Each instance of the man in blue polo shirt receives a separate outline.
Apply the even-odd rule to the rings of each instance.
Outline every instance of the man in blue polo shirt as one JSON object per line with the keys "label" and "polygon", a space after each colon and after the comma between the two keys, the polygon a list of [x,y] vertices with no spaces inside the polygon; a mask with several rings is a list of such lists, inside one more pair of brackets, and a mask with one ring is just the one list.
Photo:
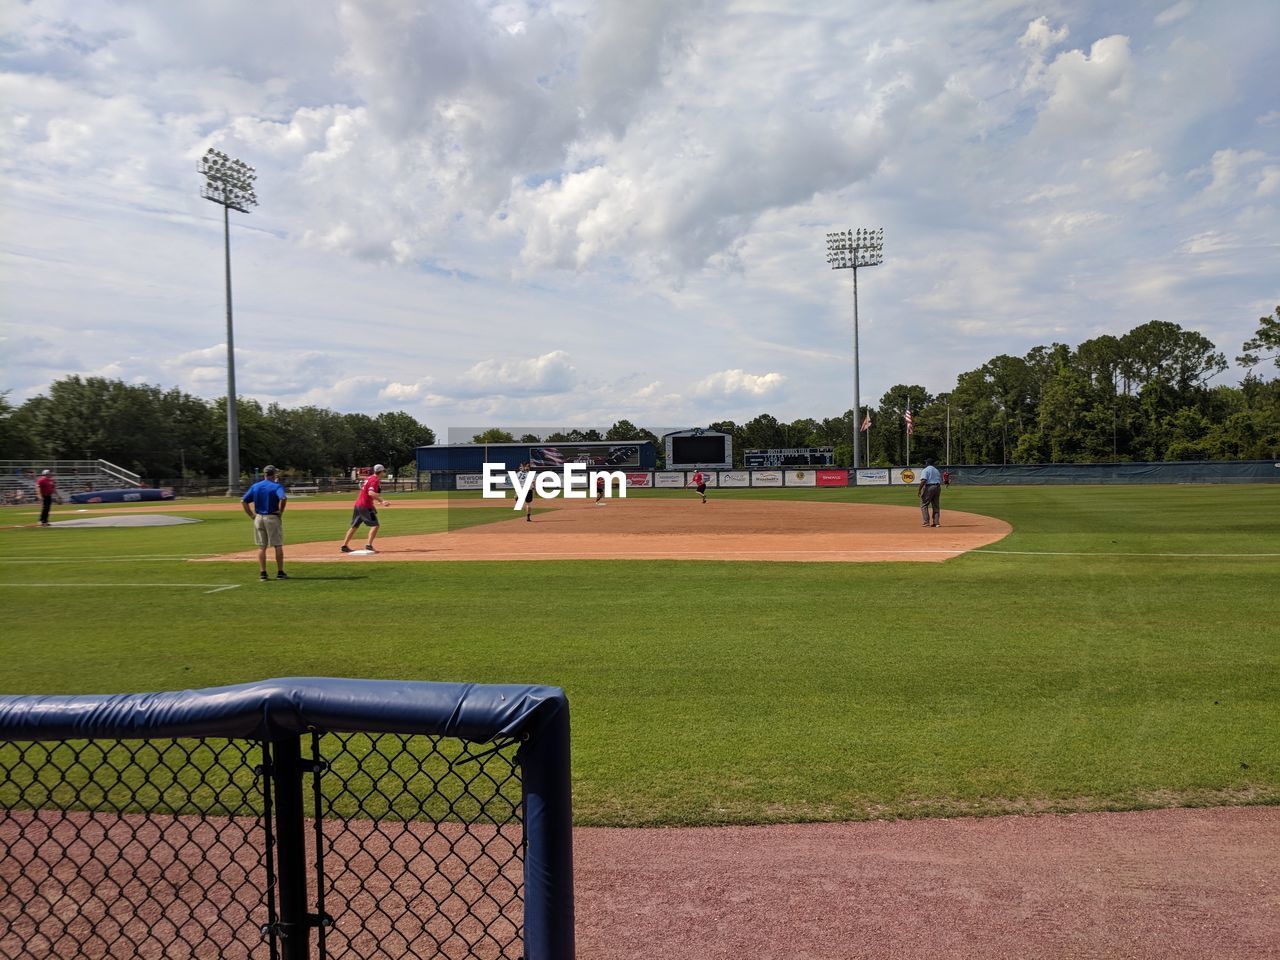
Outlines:
{"label": "man in blue polo shirt", "polygon": [[266,553],[268,546],[274,547],[278,581],[288,579],[283,567],[284,561],[282,515],[286,507],[287,495],[285,488],[276,481],[277,467],[268,464],[263,470],[264,478],[251,486],[242,498],[242,506],[245,512],[254,522],[255,542],[257,546],[261,581],[267,581]]}
{"label": "man in blue polo shirt", "polygon": [[941,475],[932,459],[928,459],[922,473],[918,490],[922,515],[922,526],[930,527],[930,511],[932,511],[932,527],[939,527],[940,505],[940,494],[942,483]]}

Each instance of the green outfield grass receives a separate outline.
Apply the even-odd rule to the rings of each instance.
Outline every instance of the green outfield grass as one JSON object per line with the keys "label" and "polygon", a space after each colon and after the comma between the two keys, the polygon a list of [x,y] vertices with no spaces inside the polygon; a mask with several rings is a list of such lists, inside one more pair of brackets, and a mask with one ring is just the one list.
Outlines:
{"label": "green outfield grass", "polygon": [[[17,693],[118,692],[220,685],[288,674],[556,684],[565,688],[572,704],[575,818],[590,824],[731,823],[1280,801],[1280,485],[1240,486],[1028,487],[951,488],[943,506],[1001,517],[1016,531],[1000,543],[943,564],[820,564],[648,561],[419,564],[351,561],[293,566],[291,582],[257,584],[254,564],[177,560],[250,547],[248,522],[239,514],[204,514],[200,525],[100,530],[0,529],[0,621],[4,650],[0,690]],[[465,513],[477,523],[510,518],[510,507],[385,512],[383,536],[439,530]],[[342,539],[350,497],[323,511],[294,511],[285,518],[290,542]],[[709,491],[713,497],[802,498],[912,503],[910,489]],[[31,522],[30,508],[0,510],[0,524]]]}

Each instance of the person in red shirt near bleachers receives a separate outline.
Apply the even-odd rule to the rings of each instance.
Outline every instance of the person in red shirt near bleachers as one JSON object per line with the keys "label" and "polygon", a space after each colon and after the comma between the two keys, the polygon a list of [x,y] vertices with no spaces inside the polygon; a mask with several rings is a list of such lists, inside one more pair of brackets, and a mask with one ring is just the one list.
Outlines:
{"label": "person in red shirt near bleachers", "polygon": [[50,526],[49,515],[53,499],[56,494],[56,483],[50,470],[46,468],[36,482],[37,491],[42,501],[42,508],[40,516],[40,525],[46,527]]}
{"label": "person in red shirt near bleachers", "polygon": [[354,505],[351,524],[340,549],[342,553],[351,553],[349,543],[358,528],[362,523],[369,527],[368,541],[364,548],[368,553],[376,553],[373,544],[379,529],[379,522],[374,503],[387,507],[390,503],[380,496],[380,480],[386,469],[384,465],[378,464],[373,468],[373,472],[363,483]]}

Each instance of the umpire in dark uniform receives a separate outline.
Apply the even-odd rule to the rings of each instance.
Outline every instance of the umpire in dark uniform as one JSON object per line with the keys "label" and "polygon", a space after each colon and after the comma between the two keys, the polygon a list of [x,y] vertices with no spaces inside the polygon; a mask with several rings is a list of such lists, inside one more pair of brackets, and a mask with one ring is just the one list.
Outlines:
{"label": "umpire in dark uniform", "polygon": [[[932,459],[928,459],[922,473],[918,490],[922,515],[922,526],[940,527],[940,495],[942,484],[942,478]],[[930,511],[932,515],[932,523],[930,523]]]}

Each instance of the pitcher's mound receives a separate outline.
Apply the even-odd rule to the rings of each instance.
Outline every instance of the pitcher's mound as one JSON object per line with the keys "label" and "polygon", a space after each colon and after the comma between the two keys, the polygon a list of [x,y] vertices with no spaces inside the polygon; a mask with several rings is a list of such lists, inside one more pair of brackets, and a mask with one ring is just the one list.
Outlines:
{"label": "pitcher's mound", "polygon": [[57,521],[50,524],[51,527],[66,528],[144,527],[165,526],[203,522],[198,519],[153,513],[135,514],[109,513],[68,520]]}

